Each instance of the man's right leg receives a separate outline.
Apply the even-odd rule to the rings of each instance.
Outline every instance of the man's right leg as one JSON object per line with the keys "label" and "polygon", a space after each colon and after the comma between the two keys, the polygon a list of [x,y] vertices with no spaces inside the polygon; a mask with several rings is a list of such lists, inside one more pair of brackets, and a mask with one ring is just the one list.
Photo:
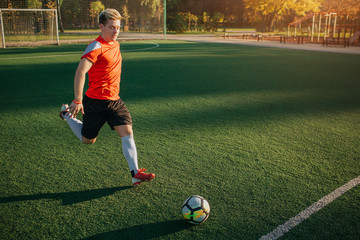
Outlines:
{"label": "man's right leg", "polygon": [[76,118],[72,118],[71,115],[72,114],[67,111],[68,106],[67,104],[63,104],[61,108],[60,117],[67,122],[71,129],[74,133],[79,139],[81,141],[86,144],[91,144],[95,142],[96,141],[96,137],[92,139],[85,138],[82,134],[83,123],[78,119]]}

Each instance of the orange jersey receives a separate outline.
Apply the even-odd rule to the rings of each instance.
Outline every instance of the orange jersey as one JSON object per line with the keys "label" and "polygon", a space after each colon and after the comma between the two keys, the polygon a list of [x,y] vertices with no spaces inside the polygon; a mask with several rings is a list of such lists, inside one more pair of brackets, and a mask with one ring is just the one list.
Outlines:
{"label": "orange jersey", "polygon": [[119,100],[120,80],[122,60],[119,43],[118,42],[114,42],[111,44],[107,42],[99,36],[99,37],[89,44],[84,53],[81,59],[85,58],[91,61],[93,64],[88,73],[89,83],[89,87],[85,94],[89,97],[94,99],[107,100]]}

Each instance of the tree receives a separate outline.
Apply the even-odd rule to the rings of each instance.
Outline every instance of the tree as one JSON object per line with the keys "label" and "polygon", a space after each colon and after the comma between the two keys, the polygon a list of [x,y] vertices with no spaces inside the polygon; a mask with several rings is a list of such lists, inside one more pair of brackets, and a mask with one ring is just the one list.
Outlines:
{"label": "tree", "polygon": [[224,14],[220,13],[221,12],[216,12],[212,18],[213,25],[212,29],[213,31],[217,31],[219,24],[220,22],[221,24],[224,20]]}
{"label": "tree", "polygon": [[186,21],[183,14],[179,13],[178,14],[174,16],[174,15],[169,16],[168,19],[170,20],[168,25],[167,25],[169,30],[171,31],[175,31],[177,33],[183,33],[186,29],[186,25],[187,27]]}
{"label": "tree", "polygon": [[[65,28],[69,29],[74,28],[83,28],[85,27],[84,20],[85,20],[83,16],[85,16],[85,14],[81,14],[83,10],[87,11],[87,9],[82,7],[83,6],[80,1],[73,1],[69,2],[66,2],[66,4],[62,4],[61,7],[61,14],[58,15],[62,15],[62,22]],[[59,20],[59,24],[61,28],[60,22]]]}
{"label": "tree", "polygon": [[56,0],[53,1],[49,0],[45,5],[46,8],[51,9],[56,9],[57,7]]}
{"label": "tree", "polygon": [[60,27],[60,32],[64,33],[64,28],[63,26],[61,14],[60,7],[63,1],[64,0],[56,0],[56,6],[58,18],[58,23]]}
{"label": "tree", "polygon": [[245,11],[244,2],[241,0],[222,0],[221,5],[221,7],[217,10],[224,14],[224,18],[223,23],[224,21],[224,28],[229,27],[234,24],[237,26],[241,26],[244,22],[244,15]]}
{"label": "tree", "polygon": [[323,4],[322,9],[325,11],[341,11],[355,13],[360,12],[360,0],[325,0]]}
{"label": "tree", "polygon": [[[242,0],[168,0],[167,12],[168,16],[173,15],[174,16],[180,12],[190,12],[194,15],[198,16],[199,20],[199,26],[202,21],[203,13],[206,12],[209,18],[209,20],[219,13],[223,14],[223,18],[221,24],[227,27],[239,27],[244,22],[243,17],[245,10],[245,8]],[[210,23],[202,26],[210,30],[212,24],[214,23]]]}
{"label": "tree", "polygon": [[159,5],[156,11],[154,16],[153,17],[157,18],[158,24],[159,25],[161,25],[161,17],[163,17],[164,11],[164,7],[163,5]]}
{"label": "tree", "polygon": [[101,1],[97,1],[95,2],[91,2],[90,5],[90,9],[89,9],[91,20],[92,18],[92,26],[94,26],[95,22],[96,17],[97,18],[101,11],[105,10],[105,6],[103,5]]}
{"label": "tree", "polygon": [[26,4],[28,8],[33,9],[38,9],[42,8],[42,1],[38,0],[26,0]]}
{"label": "tree", "polygon": [[196,15],[192,14],[189,12],[186,13],[180,13],[178,14],[182,14],[188,25],[188,31],[192,30],[191,29],[191,23],[194,22],[195,28],[196,31],[198,18]]}
{"label": "tree", "polygon": [[205,31],[210,31],[210,25],[211,21],[210,16],[206,13],[208,12],[203,12],[202,19],[202,20],[204,27]]}
{"label": "tree", "polygon": [[124,32],[125,31],[126,33],[129,29],[129,20],[130,16],[129,11],[127,7],[127,5],[124,5],[122,8],[122,15],[125,20]]}
{"label": "tree", "polygon": [[321,5],[322,0],[243,0],[246,8],[249,10],[249,16],[255,21],[259,18],[260,25],[258,30],[263,31],[272,31],[274,27],[274,23],[277,18],[283,17],[293,12],[297,15],[302,16],[309,12],[314,11],[318,11]]}
{"label": "tree", "polygon": [[150,7],[152,14],[152,16],[155,16],[158,8],[161,6],[161,0],[141,0],[141,5],[145,5]]}

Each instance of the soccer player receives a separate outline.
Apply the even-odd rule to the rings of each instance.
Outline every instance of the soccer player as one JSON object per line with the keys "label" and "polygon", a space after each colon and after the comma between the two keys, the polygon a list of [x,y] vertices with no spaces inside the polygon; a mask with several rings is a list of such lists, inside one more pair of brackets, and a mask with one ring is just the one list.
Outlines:
{"label": "soccer player", "polygon": [[[63,104],[61,108],[60,117],[67,122],[71,129],[75,134],[83,143],[88,144],[94,143],[102,126],[107,122],[113,131],[114,129],[121,138],[123,153],[128,163],[132,177],[132,185],[138,185],[145,181],[151,181],[156,175],[152,173],[145,173],[146,169],[138,169],[137,152],[133,136],[132,121],[130,114],[124,103],[119,97],[120,87],[120,80],[122,61],[119,44],[116,40],[120,30],[120,24],[121,16],[117,10],[113,9],[107,9],[99,14],[99,26],[101,31],[100,36],[87,46],[76,71],[74,81],[74,93],[75,97],[70,106]],[[89,86],[84,97],[83,92],[86,76],[88,74]],[[83,115],[83,123],[75,117],[80,111]]]}

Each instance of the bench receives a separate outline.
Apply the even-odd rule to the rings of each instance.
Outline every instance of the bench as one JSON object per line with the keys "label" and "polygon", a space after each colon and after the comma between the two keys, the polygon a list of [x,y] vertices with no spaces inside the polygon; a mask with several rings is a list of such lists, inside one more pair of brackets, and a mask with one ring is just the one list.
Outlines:
{"label": "bench", "polygon": [[280,43],[293,42],[291,43],[304,44],[306,39],[308,41],[309,36],[292,36],[280,35]]}
{"label": "bench", "polygon": [[345,48],[347,45],[347,40],[343,41],[343,39],[328,37],[330,38],[324,38],[323,41],[322,45],[324,46],[335,45],[341,45],[341,43],[342,41]]}
{"label": "bench", "polygon": [[[241,38],[243,40],[247,40],[252,38],[253,39],[257,39],[259,42],[260,40],[263,41],[264,39],[264,35],[260,33],[254,33],[256,32],[249,34],[250,33],[237,32],[237,34],[230,35],[227,31],[225,34],[224,32],[224,39],[230,39],[230,37],[235,38]],[[231,32],[234,33],[236,32]]]}
{"label": "bench", "polygon": [[358,41],[360,35],[360,31],[358,31],[354,33],[352,37],[348,39],[338,38],[324,38],[323,41],[323,46],[328,46],[332,44],[335,45],[341,45],[341,41],[343,43],[344,47],[349,47],[350,45],[354,45],[355,42]]}
{"label": "bench", "polygon": [[360,35],[360,31],[356,31],[358,32],[355,32],[351,38],[346,41],[346,46],[349,47],[350,45],[354,45],[355,42],[359,40]]}
{"label": "bench", "polygon": [[248,39],[250,37],[254,37],[255,34],[256,36],[256,31],[254,30],[242,30],[238,31],[234,30],[228,30],[224,32],[224,39],[230,39],[230,37],[237,38]]}

